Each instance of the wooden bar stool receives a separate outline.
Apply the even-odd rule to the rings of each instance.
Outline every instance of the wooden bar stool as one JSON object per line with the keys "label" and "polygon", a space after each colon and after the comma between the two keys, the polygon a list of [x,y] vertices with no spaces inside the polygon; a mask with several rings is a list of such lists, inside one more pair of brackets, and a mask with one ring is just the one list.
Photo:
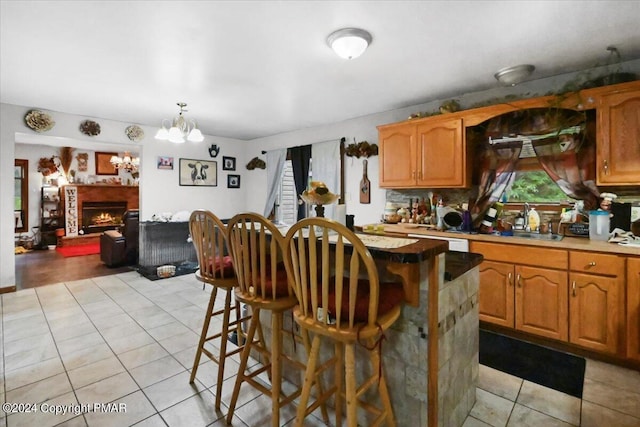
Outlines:
{"label": "wooden bar stool", "polygon": [[[357,427],[357,409],[362,408],[374,414],[375,419],[367,421],[367,425],[396,425],[383,371],[380,350],[380,343],[384,333],[399,317],[404,294],[401,283],[380,284],[376,265],[369,251],[355,234],[339,223],[327,219],[315,217],[302,220],[295,224],[285,236],[285,263],[288,275],[293,283],[298,303],[294,309],[294,318],[301,328],[310,332],[313,337],[303,388],[298,407],[295,426],[302,426],[305,417],[330,395],[335,395],[336,426],[342,426],[342,402],[346,399],[347,426]],[[335,370],[335,384],[327,390],[326,394],[308,406],[311,387],[316,378],[331,365]],[[367,348],[371,365],[371,374],[357,385],[355,351],[356,342]],[[333,341],[335,351],[333,356],[324,361],[319,361],[322,338]],[[373,386],[377,386],[382,408],[376,407],[362,399],[362,395]]]}
{"label": "wooden bar stool", "polygon": [[[213,286],[190,378],[190,383],[194,382],[201,357],[203,353],[218,365],[215,407],[220,410],[225,363],[226,358],[242,351],[241,340],[245,338],[241,326],[241,322],[249,318],[241,318],[239,302],[236,300],[232,302],[232,291],[238,284],[228,250],[228,242],[227,227],[212,212],[204,210],[196,210],[191,213],[189,225],[190,233],[198,257],[199,268],[194,275],[204,283]],[[212,317],[222,315],[222,330],[207,337]],[[229,333],[236,331],[238,348],[227,352],[227,344]],[[225,304],[221,309],[214,309],[218,289],[226,292]],[[219,339],[219,354],[214,354],[205,347],[205,343]],[[235,320],[230,320],[232,310],[235,310]]]}
{"label": "wooden bar stool", "polygon": [[[296,399],[301,393],[301,387],[287,395],[281,390],[283,361],[300,370],[301,377],[306,368],[305,364],[283,353],[283,332],[295,339],[293,331],[283,331],[283,313],[293,308],[297,301],[289,285],[286,270],[282,262],[283,237],[277,228],[268,219],[258,214],[244,213],[234,216],[229,222],[229,241],[238,283],[236,298],[241,302],[250,306],[252,310],[252,318],[247,335],[247,344],[243,351],[235,385],[227,416],[227,424],[231,422],[242,383],[246,382],[272,399],[272,426],[280,427],[280,408]],[[260,313],[264,310],[271,311],[271,341],[269,350],[262,336],[254,340],[256,330],[260,331]],[[262,355],[266,361],[260,368],[247,372],[247,364],[252,349]],[[271,380],[270,388],[255,377],[265,371]],[[306,350],[310,348],[308,336],[303,334],[302,339]],[[328,420],[327,412],[323,406],[323,417]]]}

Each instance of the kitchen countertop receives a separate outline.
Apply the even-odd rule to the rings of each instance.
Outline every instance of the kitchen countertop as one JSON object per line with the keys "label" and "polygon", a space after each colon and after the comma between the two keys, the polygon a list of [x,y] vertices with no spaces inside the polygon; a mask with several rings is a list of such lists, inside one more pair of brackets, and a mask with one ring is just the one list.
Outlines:
{"label": "kitchen countertop", "polygon": [[640,248],[601,241],[595,241],[587,238],[565,237],[559,241],[553,241],[541,240],[511,236],[503,236],[440,231],[431,230],[411,224],[384,224],[385,234],[399,234],[403,235],[412,234],[417,234],[428,236],[464,239],[472,241],[479,241],[508,244],[532,246],[598,252],[625,255],[640,256]]}
{"label": "kitchen countertop", "polygon": [[450,251],[445,254],[445,270],[444,277],[445,281],[450,281],[454,280],[473,268],[481,264],[484,258],[481,254],[454,251]]}

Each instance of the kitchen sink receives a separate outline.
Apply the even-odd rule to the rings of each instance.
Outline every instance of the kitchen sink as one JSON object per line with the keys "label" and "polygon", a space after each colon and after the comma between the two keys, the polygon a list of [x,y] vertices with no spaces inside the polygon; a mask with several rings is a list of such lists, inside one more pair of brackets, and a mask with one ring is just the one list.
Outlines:
{"label": "kitchen sink", "polygon": [[562,240],[564,236],[562,235],[545,233],[525,232],[514,231],[513,237],[518,237],[531,239],[540,240],[558,241]]}

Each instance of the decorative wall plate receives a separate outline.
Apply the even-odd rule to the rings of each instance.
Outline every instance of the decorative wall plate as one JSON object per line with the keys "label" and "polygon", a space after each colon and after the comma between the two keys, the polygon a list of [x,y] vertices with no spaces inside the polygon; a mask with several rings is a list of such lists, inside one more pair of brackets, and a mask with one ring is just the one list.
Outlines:
{"label": "decorative wall plate", "polygon": [[82,133],[89,136],[96,136],[100,134],[101,128],[100,130],[100,126],[97,122],[90,120],[85,120],[80,124],[80,128],[79,128]]}
{"label": "decorative wall plate", "polygon": [[39,110],[30,110],[25,116],[25,121],[28,127],[37,132],[44,132],[48,131],[54,127],[55,122],[50,115]]}
{"label": "decorative wall plate", "polygon": [[141,141],[144,137],[144,132],[142,128],[140,126],[136,125],[130,125],[125,129],[125,133],[130,140],[136,142]]}

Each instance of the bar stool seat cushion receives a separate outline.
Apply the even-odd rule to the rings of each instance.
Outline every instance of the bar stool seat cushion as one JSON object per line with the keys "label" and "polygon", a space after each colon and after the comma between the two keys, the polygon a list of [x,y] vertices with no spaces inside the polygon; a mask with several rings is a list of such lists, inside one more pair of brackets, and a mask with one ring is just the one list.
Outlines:
{"label": "bar stool seat cushion", "polygon": [[[286,270],[283,263],[279,263],[276,272],[275,284],[276,298],[285,297],[289,297],[289,291],[288,278]],[[266,295],[260,295],[261,297],[266,298],[272,298],[273,282],[271,273],[270,268],[266,271],[265,285],[265,289]],[[258,279],[258,283],[255,287],[258,294],[261,294],[261,290],[260,279]]]}
{"label": "bar stool seat cushion", "polygon": [[221,259],[218,255],[214,258],[209,258],[209,265],[215,267],[214,271],[215,277],[235,277],[235,272],[233,266],[233,262],[231,256],[225,256]]}
{"label": "bar stool seat cushion", "polygon": [[[403,287],[401,283],[392,283],[381,283],[379,289],[379,299],[377,316],[380,317],[389,312],[394,308],[403,302],[405,297]],[[359,323],[368,321],[368,311],[370,295],[369,290],[369,281],[365,279],[359,279],[358,284],[354,316],[354,320]],[[347,319],[349,315],[349,294],[343,294],[340,310],[342,319]],[[333,286],[328,296],[329,302],[329,311],[334,317],[337,312],[335,298],[335,294]],[[321,295],[318,295],[318,301],[321,301]],[[343,279],[348,281],[348,278]],[[331,280],[332,284],[335,281]]]}

